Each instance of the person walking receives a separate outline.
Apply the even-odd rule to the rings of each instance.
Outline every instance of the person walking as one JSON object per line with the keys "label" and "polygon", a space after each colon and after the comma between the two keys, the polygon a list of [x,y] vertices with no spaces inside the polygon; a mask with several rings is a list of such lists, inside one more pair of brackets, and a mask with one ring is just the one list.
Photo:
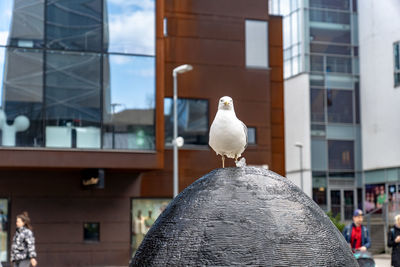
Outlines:
{"label": "person walking", "polygon": [[30,219],[27,212],[23,212],[22,214],[17,215],[16,220],[16,227],[17,227],[15,235],[14,235],[11,247],[11,261],[14,265],[14,267],[29,267],[30,265],[34,266],[38,265],[36,259],[37,255],[35,247],[35,239],[32,230]]}
{"label": "person walking", "polygon": [[345,239],[350,246],[353,252],[357,250],[364,252],[369,248],[370,248],[371,244],[368,229],[363,224],[362,226],[363,220],[363,214],[362,210],[358,209],[356,209],[353,214],[353,222],[346,226],[343,231],[343,236],[344,234]]}
{"label": "person walking", "polygon": [[400,214],[395,216],[395,224],[393,228],[391,228],[388,234],[388,239],[387,243],[388,247],[392,247],[391,262],[391,266],[398,267],[400,267]]}

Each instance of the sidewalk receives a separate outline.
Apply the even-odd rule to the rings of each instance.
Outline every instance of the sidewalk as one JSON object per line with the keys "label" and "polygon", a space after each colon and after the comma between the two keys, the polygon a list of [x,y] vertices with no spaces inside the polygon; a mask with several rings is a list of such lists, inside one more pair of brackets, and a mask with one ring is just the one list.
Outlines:
{"label": "sidewalk", "polygon": [[377,254],[373,256],[376,266],[377,267],[390,267],[391,259],[391,254]]}

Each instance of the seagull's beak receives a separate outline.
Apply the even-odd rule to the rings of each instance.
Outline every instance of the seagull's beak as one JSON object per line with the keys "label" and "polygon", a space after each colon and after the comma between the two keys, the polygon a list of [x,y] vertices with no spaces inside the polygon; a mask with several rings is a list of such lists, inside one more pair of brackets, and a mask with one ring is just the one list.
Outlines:
{"label": "seagull's beak", "polygon": [[229,101],[225,101],[224,104],[226,106],[230,105],[229,104]]}

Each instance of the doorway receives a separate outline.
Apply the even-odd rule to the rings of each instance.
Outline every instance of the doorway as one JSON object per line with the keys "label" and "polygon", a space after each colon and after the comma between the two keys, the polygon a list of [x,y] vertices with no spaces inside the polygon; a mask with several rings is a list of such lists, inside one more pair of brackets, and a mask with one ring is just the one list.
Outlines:
{"label": "doorway", "polygon": [[352,219],[353,212],[355,208],[355,193],[354,189],[331,189],[330,192],[330,210],[332,211],[332,215],[335,216],[338,214],[340,214],[341,221],[350,220]]}

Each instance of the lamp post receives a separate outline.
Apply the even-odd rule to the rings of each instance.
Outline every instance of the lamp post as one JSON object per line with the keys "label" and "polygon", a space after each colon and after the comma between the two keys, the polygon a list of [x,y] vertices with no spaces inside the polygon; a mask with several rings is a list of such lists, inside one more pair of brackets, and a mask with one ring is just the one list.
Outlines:
{"label": "lamp post", "polygon": [[300,159],[300,180],[301,190],[304,191],[303,184],[303,155],[302,151],[303,147],[302,143],[298,142],[294,145],[297,147],[299,147]]}
{"label": "lamp post", "polygon": [[173,137],[172,141],[173,145],[173,197],[176,197],[178,193],[178,145],[181,146],[183,145],[182,138],[178,138],[178,129],[177,106],[177,75],[193,70],[192,66],[188,64],[184,64],[177,67],[173,69]]}

